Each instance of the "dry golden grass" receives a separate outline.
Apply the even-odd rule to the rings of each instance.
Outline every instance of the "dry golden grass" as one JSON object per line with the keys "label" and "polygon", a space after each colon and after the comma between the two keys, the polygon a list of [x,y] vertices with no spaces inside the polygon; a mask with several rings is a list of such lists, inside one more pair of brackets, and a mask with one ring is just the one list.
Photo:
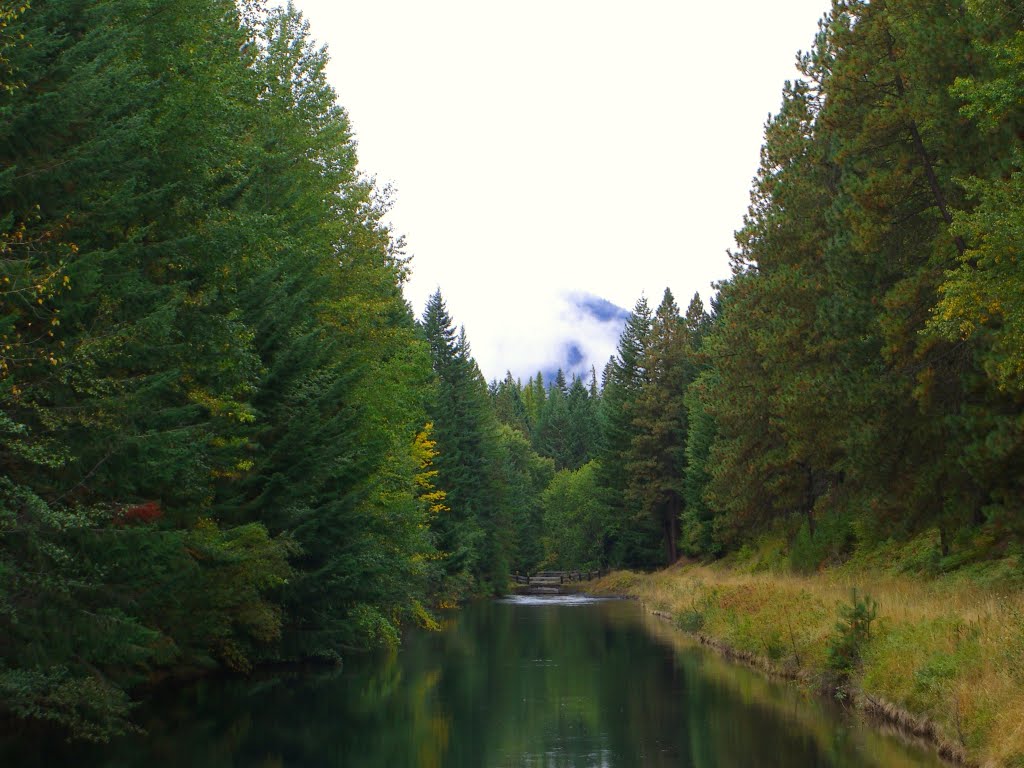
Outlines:
{"label": "dry golden grass", "polygon": [[781,573],[746,573],[723,566],[685,565],[649,575],[616,572],[595,583],[593,590],[639,597],[650,609],[672,614],[680,627],[696,632],[743,655],[755,655],[775,671],[810,680],[826,680],[828,643],[835,636],[839,605],[850,603],[852,590],[875,599],[879,608],[870,639],[863,650],[863,668],[851,687],[863,699],[892,714],[900,712],[947,747],[947,751],[977,765],[1024,768],[1024,592],[999,592],[964,579],[921,579],[850,567],[804,576]]}

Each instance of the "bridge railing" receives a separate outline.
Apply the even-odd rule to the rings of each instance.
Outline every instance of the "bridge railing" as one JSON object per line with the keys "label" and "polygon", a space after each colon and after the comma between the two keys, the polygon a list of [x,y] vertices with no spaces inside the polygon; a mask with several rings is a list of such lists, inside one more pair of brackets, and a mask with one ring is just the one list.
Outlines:
{"label": "bridge railing", "polygon": [[531,586],[549,586],[560,585],[592,579],[604,575],[605,571],[595,569],[589,570],[545,571],[540,571],[532,574],[515,572],[511,577],[516,584]]}

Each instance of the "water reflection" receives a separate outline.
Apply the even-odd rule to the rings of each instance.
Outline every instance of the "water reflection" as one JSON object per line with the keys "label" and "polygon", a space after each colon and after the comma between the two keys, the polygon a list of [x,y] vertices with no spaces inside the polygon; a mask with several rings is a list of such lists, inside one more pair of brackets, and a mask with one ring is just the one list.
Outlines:
{"label": "water reflection", "polygon": [[256,681],[209,681],[159,697],[142,717],[149,735],[97,749],[66,749],[24,744],[0,754],[0,764],[25,766],[208,767],[358,766],[474,768],[480,766],[714,768],[721,766],[785,767],[934,766],[933,758],[841,717],[825,703],[726,663],[649,618],[635,602],[577,599],[522,598],[470,606],[450,616],[444,633],[413,635],[398,654],[350,661],[344,671],[284,674]]}
{"label": "water reflection", "polygon": [[581,594],[567,593],[569,594],[530,594],[514,595],[496,600],[497,603],[524,606],[577,606],[592,605],[597,603],[618,601],[618,598],[592,596]]}

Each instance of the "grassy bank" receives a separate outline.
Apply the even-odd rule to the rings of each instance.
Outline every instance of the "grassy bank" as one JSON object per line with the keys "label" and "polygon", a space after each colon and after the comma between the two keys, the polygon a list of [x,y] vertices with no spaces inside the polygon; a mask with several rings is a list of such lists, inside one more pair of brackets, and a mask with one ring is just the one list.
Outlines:
{"label": "grassy bank", "polygon": [[[863,560],[805,577],[763,567],[752,560],[707,566],[681,565],[652,575],[618,571],[592,584],[592,591],[630,595],[641,599],[650,610],[668,614],[677,626],[751,663],[827,692],[894,721],[934,741],[946,755],[973,765],[1024,768],[1024,591],[1019,587],[1020,562],[1004,561],[984,568],[931,577],[899,573],[893,553],[879,553],[873,561]],[[867,621],[872,602],[878,605],[873,620]],[[861,605],[860,622],[854,608],[858,601]]]}

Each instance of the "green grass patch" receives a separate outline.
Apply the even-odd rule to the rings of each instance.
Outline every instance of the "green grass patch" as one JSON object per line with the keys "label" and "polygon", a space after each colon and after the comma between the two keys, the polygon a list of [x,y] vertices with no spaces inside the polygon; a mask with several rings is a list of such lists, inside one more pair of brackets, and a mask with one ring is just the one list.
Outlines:
{"label": "green grass patch", "polygon": [[605,592],[633,595],[673,615],[677,627],[699,632],[738,652],[754,654],[806,679],[842,684],[842,692],[865,694],[934,723],[939,738],[962,749],[970,761],[980,765],[1024,767],[1024,592],[1016,587],[1014,558],[968,565],[951,574],[933,573],[933,542],[924,536],[902,545],[886,543],[871,553],[859,553],[841,566],[806,575],[793,574],[785,565],[779,569],[776,545],[768,538],[729,559],[728,564],[678,566],[655,574],[614,573],[598,583]]}

